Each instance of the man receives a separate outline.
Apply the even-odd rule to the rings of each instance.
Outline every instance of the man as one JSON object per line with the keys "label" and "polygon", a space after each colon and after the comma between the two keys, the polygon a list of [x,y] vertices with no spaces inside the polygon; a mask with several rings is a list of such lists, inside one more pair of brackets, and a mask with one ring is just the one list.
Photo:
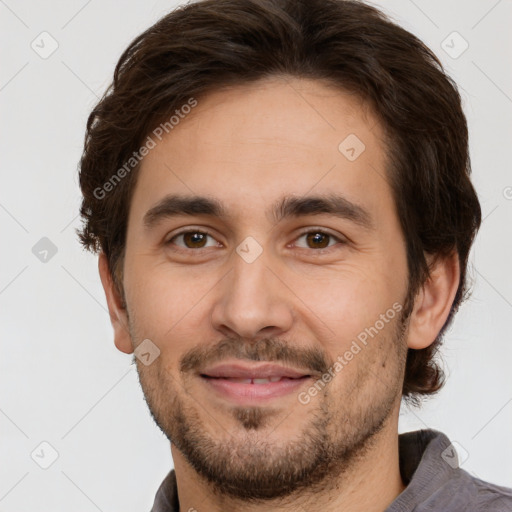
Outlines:
{"label": "man", "polygon": [[464,295],[468,253],[481,220],[480,204],[469,178],[467,127],[456,86],[444,73],[438,60],[419,40],[364,3],[339,0],[208,0],[185,5],[169,14],[136,39],[119,59],[112,86],[90,115],[79,177],[83,194],[81,242],[99,253],[99,269],[119,350],[133,354],[152,417],[170,441],[175,466],[158,490],[152,511],[427,511],[512,510],[512,490],[476,479],[458,467],[454,448],[443,433],[428,429],[398,436],[398,417],[402,398],[414,404],[442,388],[443,375],[433,358]]}

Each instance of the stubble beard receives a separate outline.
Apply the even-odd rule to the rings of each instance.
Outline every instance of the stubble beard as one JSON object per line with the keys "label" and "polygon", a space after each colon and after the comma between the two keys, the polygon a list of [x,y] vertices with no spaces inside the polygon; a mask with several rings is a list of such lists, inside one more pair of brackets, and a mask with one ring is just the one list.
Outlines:
{"label": "stubble beard", "polygon": [[[397,396],[401,393],[407,350],[404,343],[407,319],[402,315],[396,322],[391,335],[397,348],[395,374],[390,382],[379,384],[377,375],[375,387],[383,386],[378,401],[373,395],[362,400],[357,393],[358,382],[351,386],[352,393],[347,396],[347,404],[339,404],[339,399],[332,394],[329,385],[309,405],[308,420],[294,439],[284,439],[280,445],[269,441],[270,436],[289,415],[262,407],[233,407],[230,414],[236,425],[234,436],[219,428],[220,435],[214,436],[202,425],[210,420],[214,429],[215,422],[207,411],[201,415],[201,406],[171,374],[158,367],[152,370],[136,360],[141,386],[152,417],[157,425],[193,468],[210,486],[212,492],[243,502],[266,502],[277,499],[281,504],[297,495],[304,496],[335,488],[342,475],[350,471],[372,448],[396,406]],[[275,340],[266,340],[260,346],[262,353],[274,353]],[[259,360],[252,353],[250,359]],[[130,330],[134,341],[134,331]]]}

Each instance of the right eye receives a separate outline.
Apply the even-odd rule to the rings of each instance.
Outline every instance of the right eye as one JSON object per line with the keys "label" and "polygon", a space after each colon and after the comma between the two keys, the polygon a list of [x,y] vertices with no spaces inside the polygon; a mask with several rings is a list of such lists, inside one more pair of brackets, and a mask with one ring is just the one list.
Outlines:
{"label": "right eye", "polygon": [[[200,249],[214,246],[219,243],[216,242],[210,245],[206,245],[208,236],[209,237],[213,238],[211,234],[207,232],[198,230],[190,230],[186,231],[182,231],[176,234],[166,242],[166,245],[175,245],[186,250],[189,249],[189,250]],[[182,242],[181,244],[174,241],[181,240]]]}

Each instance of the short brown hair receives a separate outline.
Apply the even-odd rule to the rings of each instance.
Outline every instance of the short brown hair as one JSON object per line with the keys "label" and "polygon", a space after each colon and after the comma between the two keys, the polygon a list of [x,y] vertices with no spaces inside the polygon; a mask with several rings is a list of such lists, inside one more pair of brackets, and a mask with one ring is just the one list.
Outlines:
{"label": "short brown hair", "polygon": [[409,277],[408,309],[417,291],[430,275],[425,255],[445,256],[456,250],[460,264],[460,283],[447,321],[433,344],[422,350],[409,349],[402,395],[413,403],[439,390],[444,382],[444,373],[434,359],[445,331],[466,294],[466,273],[469,251],[481,221],[480,204],[470,180],[467,125],[456,84],[444,72],[440,61],[419,39],[391,21],[375,8],[354,0],[205,0],[181,6],[164,17],[134,40],[121,56],[115,70],[113,81],[88,118],[84,149],[80,164],[80,184],[83,195],[81,210],[83,226],[79,233],[81,243],[89,250],[105,252],[116,285],[122,294],[122,268],[129,207],[137,175],[137,165],[109,188],[109,194],[97,194],[116,175],[155,127],[192,98],[197,98],[229,85],[239,85],[275,76],[299,77],[327,81],[342,90],[354,93],[371,105],[387,136],[388,176],[406,242]]}

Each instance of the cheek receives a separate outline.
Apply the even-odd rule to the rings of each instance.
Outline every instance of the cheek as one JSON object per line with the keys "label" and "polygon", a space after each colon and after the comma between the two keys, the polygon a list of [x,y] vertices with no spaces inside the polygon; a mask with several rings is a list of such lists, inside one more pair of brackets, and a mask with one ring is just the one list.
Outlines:
{"label": "cheek", "polygon": [[149,258],[140,258],[128,265],[125,282],[126,299],[129,305],[136,337],[141,339],[148,338],[158,345],[165,359],[172,358],[172,354],[180,354],[189,347],[184,344],[186,340],[194,339],[197,344],[202,342],[198,335],[200,327],[204,321],[204,309],[203,302],[209,291],[216,283],[213,275],[210,279],[207,272],[200,274],[189,269],[184,270],[173,267],[167,262],[154,264]]}
{"label": "cheek", "polygon": [[[405,288],[398,274],[396,279],[391,279],[381,271],[379,267],[363,268],[355,266],[351,268],[345,268],[333,273],[329,278],[317,280],[314,287],[308,286],[307,303],[318,317],[318,321],[324,322],[331,330],[331,339],[328,346],[329,351],[342,349],[361,333],[378,323],[377,327],[382,328],[381,322],[385,321],[385,326],[382,330],[388,330],[388,325],[397,314],[396,309],[400,308],[405,292]],[[380,319],[383,314],[384,320]]]}

